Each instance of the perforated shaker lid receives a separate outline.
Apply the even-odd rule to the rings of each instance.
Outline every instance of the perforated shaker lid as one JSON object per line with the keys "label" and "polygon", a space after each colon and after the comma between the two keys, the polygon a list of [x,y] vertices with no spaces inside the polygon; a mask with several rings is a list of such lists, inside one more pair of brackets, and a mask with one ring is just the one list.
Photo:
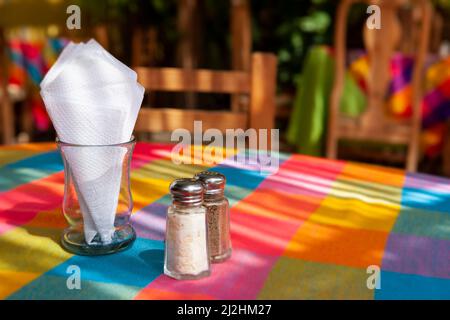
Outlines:
{"label": "perforated shaker lid", "polygon": [[177,179],[172,182],[169,187],[170,192],[172,196],[173,202],[176,204],[189,204],[193,205],[197,204],[201,204],[203,200],[203,196],[204,188],[201,182],[195,179],[189,178],[184,178],[180,179]]}
{"label": "perforated shaker lid", "polygon": [[217,172],[209,171],[204,171],[195,175],[194,178],[202,182],[205,189],[205,194],[210,195],[216,194],[223,193],[225,187],[226,181],[226,177],[222,174]]}

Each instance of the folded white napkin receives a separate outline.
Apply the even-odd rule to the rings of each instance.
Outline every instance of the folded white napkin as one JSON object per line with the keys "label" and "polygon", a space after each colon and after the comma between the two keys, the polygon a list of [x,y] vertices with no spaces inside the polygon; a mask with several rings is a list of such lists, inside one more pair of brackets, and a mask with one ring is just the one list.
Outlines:
{"label": "folded white napkin", "polygon": [[124,147],[104,146],[128,142],[131,138],[132,133],[144,95],[144,89],[137,81],[136,73],[111,55],[93,39],[86,43],[68,44],[41,82],[41,94],[60,141],[72,144],[96,146],[85,148],[66,146],[63,153],[69,165],[83,216],[85,237],[88,244],[94,243],[94,237],[103,244],[111,243],[114,232],[114,220],[120,192],[123,162],[126,151]]}

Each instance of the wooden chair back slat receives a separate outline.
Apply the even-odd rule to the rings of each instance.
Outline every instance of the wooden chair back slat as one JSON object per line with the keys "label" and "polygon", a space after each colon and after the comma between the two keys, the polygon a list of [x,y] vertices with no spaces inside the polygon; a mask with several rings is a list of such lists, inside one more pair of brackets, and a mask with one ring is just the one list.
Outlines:
{"label": "wooden chair back slat", "polygon": [[149,132],[148,128],[152,128],[151,132],[172,131],[181,128],[194,132],[194,120],[202,120],[202,131],[213,128],[215,128],[223,132],[227,129],[238,128],[247,128],[247,113],[234,113],[226,111],[187,110],[171,108],[145,108],[140,111],[139,118],[136,125],[135,130],[139,132]]}
{"label": "wooden chair back slat", "polygon": [[250,72],[240,71],[219,71],[202,69],[192,70],[173,68],[153,68],[139,67],[135,68],[139,81],[146,90],[175,92],[186,91],[212,93],[247,94],[251,100],[247,111],[217,111],[177,109],[145,108],[141,109],[135,128],[137,132],[145,132],[154,133],[164,131],[171,131],[182,127],[192,132],[195,120],[202,120],[202,130],[213,128],[221,130],[242,128],[269,129],[274,128],[276,77],[276,67],[277,61],[275,55],[268,53],[253,53],[252,58],[252,63]]}
{"label": "wooden chair back slat", "polygon": [[151,68],[139,67],[135,69],[138,75],[138,80],[147,90],[164,91],[187,91],[217,93],[250,93],[250,78],[248,73],[237,71],[217,71],[197,69],[193,70],[174,68]]}

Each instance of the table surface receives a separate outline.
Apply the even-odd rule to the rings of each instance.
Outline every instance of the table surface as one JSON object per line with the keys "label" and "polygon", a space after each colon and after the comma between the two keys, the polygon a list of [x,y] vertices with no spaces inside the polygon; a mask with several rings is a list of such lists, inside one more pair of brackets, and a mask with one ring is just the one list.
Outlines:
{"label": "table surface", "polygon": [[[419,174],[412,174],[399,170],[340,161],[332,161],[293,154],[281,154],[279,171],[269,173],[226,160],[217,165],[176,165],[170,159],[171,145],[138,143],[133,156],[131,178],[134,207],[132,218],[138,237],[132,248],[112,255],[94,257],[76,256],[64,251],[59,244],[60,234],[67,225],[61,212],[63,192],[63,164],[54,144],[32,144],[0,147],[0,297],[4,299],[220,299],[335,299],[450,298],[450,180]],[[232,258],[225,263],[213,265],[211,277],[194,281],[176,281],[163,275],[165,214],[170,200],[167,194],[169,183],[175,178],[191,176],[204,168],[224,173],[228,179],[226,193],[231,205]],[[66,288],[73,264],[81,269],[81,290]],[[373,288],[377,267],[380,267],[379,288]]]}

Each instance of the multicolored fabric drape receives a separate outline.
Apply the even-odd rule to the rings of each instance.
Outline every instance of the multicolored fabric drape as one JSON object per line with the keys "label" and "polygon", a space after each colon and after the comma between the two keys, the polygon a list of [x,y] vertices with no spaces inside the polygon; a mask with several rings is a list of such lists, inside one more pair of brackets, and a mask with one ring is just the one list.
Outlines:
{"label": "multicolored fabric drape", "polygon": [[[325,130],[325,122],[328,105],[328,98],[333,77],[334,58],[330,49],[322,46],[312,49],[305,63],[303,78],[298,91],[293,114],[288,131],[288,140],[299,147],[297,151],[312,155],[322,155]],[[423,130],[422,135],[425,155],[435,156],[441,153],[445,130],[445,123],[450,117],[450,57],[440,60],[430,57],[425,70],[425,85],[422,103]],[[414,62],[413,58],[397,53],[391,58],[391,81],[387,95],[385,109],[395,118],[403,119],[411,117],[412,111],[411,85]],[[348,67],[341,103],[341,111],[351,116],[356,116],[363,112],[367,101],[360,97],[367,95],[367,84],[370,66],[368,57],[364,51],[360,50],[352,53],[353,58]],[[308,128],[307,121],[311,121],[314,116],[315,121],[314,135],[301,128]],[[323,100],[317,105],[317,91],[322,91]],[[324,65],[328,65],[327,71],[323,73],[316,71],[323,69]],[[321,121],[316,120],[314,114],[322,114]],[[353,101],[358,101],[348,106],[348,101]],[[299,109],[308,110],[299,113]],[[307,90],[301,87],[306,86]],[[316,147],[311,146],[316,143]]]}
{"label": "multicolored fabric drape", "polygon": [[[436,156],[441,150],[443,143],[445,128],[445,121],[450,118],[450,57],[440,60],[436,58],[429,57],[424,80],[425,85],[422,103],[423,131],[423,140],[426,154],[430,156]],[[394,118],[407,119],[412,116],[412,82],[414,63],[414,58],[398,53],[391,58],[391,81],[386,102],[386,108]],[[363,52],[359,58],[353,61],[349,67],[349,71],[356,80],[361,89],[365,92],[367,91],[367,79],[370,67],[367,55]]]}
{"label": "multicolored fabric drape", "polygon": [[[64,47],[69,41],[63,38],[41,38],[30,40],[19,37],[12,37],[8,39],[8,50],[10,61],[8,82],[10,86],[15,86],[19,89],[29,89],[26,84],[30,84],[38,90],[39,84]],[[42,101],[37,95],[32,97],[30,103],[33,116],[35,123],[37,129],[41,131],[47,130],[50,126],[50,122]]]}

